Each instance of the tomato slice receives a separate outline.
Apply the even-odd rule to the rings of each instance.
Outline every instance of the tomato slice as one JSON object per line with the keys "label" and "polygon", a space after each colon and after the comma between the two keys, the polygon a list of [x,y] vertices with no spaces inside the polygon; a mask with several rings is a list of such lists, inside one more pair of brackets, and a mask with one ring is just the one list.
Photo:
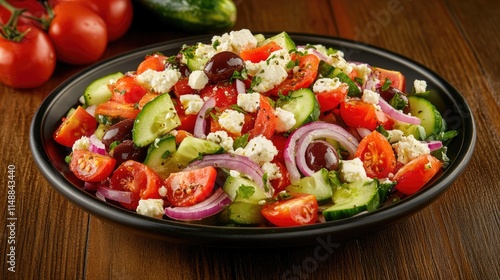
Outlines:
{"label": "tomato slice", "polygon": [[272,141],[274,146],[277,148],[278,152],[274,159],[276,161],[280,161],[278,162],[284,163],[284,158],[283,154],[285,149],[288,142],[288,137],[281,133],[275,133],[272,138],[271,141]]}
{"label": "tomato slice", "polygon": [[289,174],[284,163],[281,162],[273,159],[273,163],[276,164],[281,174],[281,178],[275,179],[269,181],[275,192],[276,193],[278,193],[282,191],[291,184],[291,182],[289,178]]}
{"label": "tomato slice", "polygon": [[70,169],[75,176],[79,179],[83,181],[90,182],[100,182],[104,180],[112,173],[116,163],[116,160],[112,157],[91,152],[87,150],[79,149],[72,152],[71,161],[69,165]]}
{"label": "tomato slice", "polygon": [[321,92],[315,94],[317,99],[320,106],[320,112],[324,112],[337,108],[341,102],[345,100],[349,87],[347,84],[343,83],[341,86],[334,90]]}
{"label": "tomato slice", "polygon": [[268,139],[271,139],[275,131],[276,125],[276,118],[274,113],[274,109],[270,103],[267,98],[261,95],[260,98],[260,108],[257,113],[255,121],[255,125],[253,129],[249,131],[249,138],[251,139],[257,136],[261,135]]}
{"label": "tomato slice", "polygon": [[175,102],[174,108],[175,108],[181,122],[181,125],[176,129],[179,130],[184,130],[192,133],[194,129],[195,123],[197,118],[197,114],[187,115],[185,114],[185,110],[180,103],[181,102]]}
{"label": "tomato slice", "polygon": [[217,174],[216,168],[209,166],[199,169],[186,171],[182,171],[177,173],[173,173],[165,180],[164,185],[167,189],[167,198],[173,206],[191,206],[204,200],[210,196],[214,187]]}
{"label": "tomato slice", "polygon": [[149,69],[157,71],[164,71],[167,58],[167,57],[161,54],[156,53],[156,54],[149,55],[145,57],[145,60],[140,63],[136,71],[138,75],[144,72]]}
{"label": "tomato slice", "polygon": [[173,92],[178,99],[181,95],[190,94],[195,94],[197,91],[191,88],[188,83],[189,83],[189,78],[187,77],[183,77],[185,78],[182,78],[175,84],[173,88]]}
{"label": "tomato slice", "polygon": [[[118,190],[127,191],[137,194],[140,199],[150,199],[161,198],[158,191],[161,186],[161,179],[151,168],[139,162],[132,160],[127,160],[120,165],[113,173],[110,179],[110,188]],[[136,209],[138,201],[130,204],[121,204],[129,209]]]}
{"label": "tomato slice", "polygon": [[342,119],[347,126],[358,128],[366,128],[372,130],[374,130],[380,125],[387,129],[391,129],[393,122],[384,112],[378,111],[376,109],[372,104],[367,103],[360,100],[351,100],[340,103],[340,115]]}
{"label": "tomato slice", "polygon": [[69,147],[72,147],[76,140],[80,139],[83,136],[89,136],[93,134],[97,127],[97,123],[93,116],[86,111],[83,107],[79,106],[76,109],[69,117],[65,118],[61,124],[55,132],[53,137],[55,141],[62,145]]}
{"label": "tomato slice", "polygon": [[359,157],[362,161],[367,174],[371,178],[387,178],[389,174],[394,172],[396,167],[396,157],[391,145],[387,139],[380,133],[374,130],[360,141],[355,157]]}
{"label": "tomato slice", "polygon": [[303,56],[299,56],[296,54],[292,54],[292,60],[297,60],[298,64],[299,70],[293,71],[291,75],[280,84],[268,92],[270,94],[278,97],[280,93],[286,96],[291,91],[296,90],[302,88],[307,88],[313,83],[316,78],[318,71],[319,63],[319,59],[316,55],[312,54],[307,54]]}
{"label": "tomato slice", "polygon": [[140,84],[136,81],[135,76],[131,76],[125,75],[119,79],[114,83],[109,85],[108,87],[112,93],[111,101],[112,100],[125,103],[135,103],[139,102],[144,95],[149,91]]}
{"label": "tomato slice", "polygon": [[216,103],[215,107],[221,109],[221,111],[228,108],[232,105],[237,103],[237,98],[238,92],[237,92],[235,83],[222,82],[217,84],[210,84],[206,86],[200,92],[200,97],[204,99],[212,97],[215,98]]}
{"label": "tomato slice", "polygon": [[379,78],[381,84],[383,85],[387,79],[391,81],[391,85],[390,86],[399,90],[402,92],[405,92],[405,88],[406,84],[405,76],[400,72],[377,67],[372,67],[372,71],[378,74],[378,80]]}
{"label": "tomato slice", "polygon": [[112,119],[135,119],[140,111],[136,104],[119,102],[117,101],[110,100],[100,104],[96,108],[95,113],[96,117],[103,116]]}
{"label": "tomato slice", "polygon": [[288,197],[271,202],[264,205],[261,210],[262,215],[271,223],[277,226],[284,227],[297,226],[299,225],[312,224],[316,223],[318,216],[318,204],[315,196],[311,194],[305,194],[295,193],[297,194],[292,194]]}
{"label": "tomato slice", "polygon": [[407,195],[411,195],[419,190],[438,173],[442,166],[442,162],[436,158],[429,154],[419,156],[403,166],[396,174],[392,179],[398,183],[395,186],[395,188],[402,193]]}
{"label": "tomato slice", "polygon": [[253,62],[254,63],[258,63],[258,62],[266,60],[272,52],[282,49],[276,42],[272,41],[264,45],[253,49],[247,50],[245,50],[240,53],[240,57],[244,60]]}

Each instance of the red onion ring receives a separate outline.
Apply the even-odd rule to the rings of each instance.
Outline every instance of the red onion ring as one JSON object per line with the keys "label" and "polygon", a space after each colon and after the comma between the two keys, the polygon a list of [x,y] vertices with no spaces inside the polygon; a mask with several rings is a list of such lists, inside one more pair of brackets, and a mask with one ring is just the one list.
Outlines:
{"label": "red onion ring", "polygon": [[206,138],[206,119],[207,111],[215,107],[216,103],[215,99],[213,98],[208,98],[204,103],[197,115],[193,133],[194,136],[198,138]]}
{"label": "red onion ring", "polygon": [[99,186],[96,192],[96,196],[101,196],[108,199],[118,202],[128,204],[139,200],[140,198],[139,196],[129,191],[123,191],[112,189],[108,187],[103,186]]}
{"label": "red onion ring", "polygon": [[173,219],[178,220],[188,221],[193,220],[200,220],[207,217],[211,216],[223,210],[224,207],[232,202],[228,195],[221,189],[223,188],[218,188],[209,198],[199,203],[192,206],[186,207],[169,207],[165,208],[165,215]]}
{"label": "red onion ring", "polygon": [[418,117],[408,115],[401,112],[392,107],[389,103],[382,98],[379,98],[379,100],[378,104],[382,110],[384,112],[390,117],[394,119],[395,120],[411,124],[418,125],[419,125],[421,121]]}
{"label": "red onion ring", "polygon": [[296,164],[296,153],[297,141],[312,131],[317,130],[325,130],[334,132],[336,134],[337,138],[342,139],[338,142],[350,152],[351,157],[355,154],[355,150],[356,150],[359,143],[351,134],[339,125],[323,122],[313,122],[300,127],[291,134],[286,145],[284,153],[285,164],[290,176],[291,184],[297,183],[301,176]]}
{"label": "red onion ring", "polygon": [[366,128],[360,127],[362,128],[356,128],[356,130],[360,137],[363,138],[370,134],[372,131]]}
{"label": "red onion ring", "polygon": [[238,79],[236,79],[236,89],[238,94],[245,94],[246,92],[246,88],[244,82]]}
{"label": "red onion ring", "polygon": [[[315,55],[321,60],[327,61],[329,59],[326,56],[317,50],[313,48],[311,48],[312,53]],[[306,46],[300,45],[301,46],[297,46],[297,49],[304,48],[302,49],[306,49]]]}
{"label": "red onion ring", "polygon": [[329,128],[323,129],[313,130],[306,133],[297,141],[297,146],[295,154],[296,165],[300,171],[304,176],[310,176],[314,174],[314,172],[307,164],[306,157],[306,153],[307,149],[311,142],[317,139],[330,139],[338,141],[340,145],[346,149],[349,153],[351,158],[355,154],[357,149],[357,145],[353,144],[349,139],[340,134],[335,130]]}
{"label": "red onion ring", "polygon": [[435,140],[437,141],[432,141],[426,142],[431,152],[439,149],[443,147],[443,145],[441,141],[439,141]]}
{"label": "red onion ring", "polygon": [[99,140],[95,134],[94,134],[89,137],[90,144],[89,147],[89,151],[93,152],[98,154],[105,155],[106,153],[105,145],[103,144],[101,140]]}
{"label": "red onion ring", "polygon": [[265,192],[268,197],[272,197],[273,193],[273,189],[268,182],[264,183],[263,179],[264,173],[260,166],[256,163],[252,161],[248,158],[244,156],[227,154],[216,154],[214,155],[205,155],[202,160],[197,160],[189,164],[185,169],[186,171],[196,169],[202,168],[208,166],[212,166],[216,168],[225,168],[237,171],[248,176],[252,180],[256,182],[261,189]]}

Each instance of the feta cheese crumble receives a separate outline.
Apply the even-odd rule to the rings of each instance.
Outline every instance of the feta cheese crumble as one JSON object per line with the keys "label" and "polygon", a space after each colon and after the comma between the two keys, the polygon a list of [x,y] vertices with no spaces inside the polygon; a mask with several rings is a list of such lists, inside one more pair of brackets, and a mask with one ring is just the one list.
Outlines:
{"label": "feta cheese crumble", "polygon": [[269,180],[279,179],[283,176],[282,175],[278,166],[274,163],[269,162],[265,162],[261,167],[265,174],[266,172],[267,176],[268,181]]}
{"label": "feta cheese crumble", "polygon": [[171,89],[180,78],[182,74],[177,70],[168,68],[163,71],[157,71],[149,69],[140,74],[136,76],[137,81],[144,85],[146,87],[152,90],[157,93],[168,93]]}
{"label": "feta cheese crumble", "polygon": [[161,199],[140,199],[137,207],[136,210],[137,213],[143,215],[157,218],[161,218],[162,217],[164,213],[163,200]]}
{"label": "feta cheese crumble", "polygon": [[194,115],[198,113],[202,107],[204,103],[204,101],[199,95],[195,94],[184,94],[186,95],[181,95],[179,98],[181,103],[185,110],[185,114],[188,115]]}
{"label": "feta cheese crumble", "polygon": [[242,94],[238,94],[237,99],[237,105],[241,107],[244,111],[252,113],[252,112],[256,112],[259,108],[260,104],[260,94],[258,93],[244,93]]}
{"label": "feta cheese crumble", "polygon": [[189,87],[190,87],[195,90],[200,90],[204,88],[209,81],[209,80],[206,74],[201,70],[195,70],[189,75],[188,82]]}
{"label": "feta cheese crumble", "polygon": [[212,39],[212,44],[216,46],[216,52],[227,51],[232,51],[238,54],[242,51],[254,48],[257,46],[257,39],[253,35],[250,30],[246,29],[242,29],[237,31],[233,31],[224,34],[220,36],[214,36]]}
{"label": "feta cheese crumble", "polygon": [[81,138],[75,141],[72,147],[72,151],[79,150],[88,150],[90,146],[90,138],[86,136],[82,136]]}
{"label": "feta cheese crumble", "polygon": [[336,78],[321,78],[317,80],[316,81],[313,86],[313,91],[314,93],[318,93],[330,91],[333,91],[339,88],[342,84],[342,82],[340,82],[339,78],[335,77]]}
{"label": "feta cheese crumble", "polygon": [[234,141],[232,137],[230,137],[226,131],[215,131],[217,132],[212,132],[208,134],[206,139],[220,145],[226,152],[233,151],[233,149]]}
{"label": "feta cheese crumble", "polygon": [[378,93],[368,89],[364,89],[362,97],[362,101],[368,103],[375,105],[377,105],[379,102],[380,95]]}
{"label": "feta cheese crumble", "polygon": [[414,87],[415,93],[422,93],[426,92],[426,89],[427,85],[426,81],[422,80],[415,80],[414,83]]}
{"label": "feta cheese crumble", "polygon": [[244,114],[232,109],[227,109],[219,116],[218,121],[221,126],[221,127],[230,132],[236,134],[241,133],[242,128],[244,123]]}
{"label": "feta cheese crumble", "polygon": [[291,112],[283,109],[279,107],[275,108],[276,124],[275,130],[278,132],[285,132],[290,130],[296,124],[296,120],[294,114]]}
{"label": "feta cheese crumble", "polygon": [[421,155],[430,153],[430,150],[427,144],[419,141],[415,139],[414,135],[410,135],[406,137],[404,135],[400,141],[392,145],[396,152],[398,162],[405,164],[416,158]]}
{"label": "feta cheese crumble", "polygon": [[340,173],[341,177],[344,181],[349,183],[357,181],[365,181],[370,179],[366,174],[366,172],[364,168],[363,163],[360,158],[355,158],[351,160],[341,160],[340,163]]}
{"label": "feta cheese crumble", "polygon": [[253,138],[252,138],[244,148],[239,148],[234,151],[234,154],[245,156],[251,160],[259,164],[262,164],[266,162],[270,162],[278,153],[277,149],[272,142],[272,141],[262,136],[258,136]]}

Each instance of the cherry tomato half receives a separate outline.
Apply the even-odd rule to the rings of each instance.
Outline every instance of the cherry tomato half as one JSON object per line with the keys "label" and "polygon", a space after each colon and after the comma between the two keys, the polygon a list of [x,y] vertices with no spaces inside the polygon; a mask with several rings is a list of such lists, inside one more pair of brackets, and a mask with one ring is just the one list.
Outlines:
{"label": "cherry tomato half", "polygon": [[165,180],[164,185],[167,189],[167,200],[174,206],[190,206],[200,202],[209,197],[213,190],[217,174],[216,168],[209,166],[199,169],[186,171],[182,171],[177,173],[173,173]]}
{"label": "cherry tomato half", "polygon": [[350,100],[345,102],[341,102],[340,107],[340,115],[346,125],[351,127],[358,128],[366,128],[372,130],[374,130],[380,125],[387,129],[392,129],[393,121],[383,112],[379,111],[371,104],[364,102],[360,100]]}
{"label": "cherry tomato half", "polygon": [[112,173],[116,163],[116,160],[112,157],[95,153],[83,149],[79,149],[72,152],[71,161],[69,165],[70,169],[75,176],[79,179],[83,181],[90,182],[100,182],[104,180]]}
{"label": "cherry tomato half", "polygon": [[359,157],[362,161],[367,174],[371,178],[387,178],[389,174],[394,172],[396,167],[396,157],[391,145],[385,137],[381,133],[374,131],[362,139],[359,144],[355,157]]}
{"label": "cherry tomato half", "polygon": [[272,95],[277,96],[281,93],[283,95],[288,95],[290,91],[296,90],[302,88],[307,88],[313,83],[316,78],[318,71],[319,63],[319,59],[316,55],[310,54],[303,55],[305,56],[292,55],[292,60],[297,60],[299,69],[298,71],[293,71],[291,75],[280,84],[268,92]]}
{"label": "cherry tomato half", "polygon": [[241,51],[240,56],[243,60],[250,61],[254,63],[258,63],[258,62],[266,60],[272,52],[282,49],[276,42],[273,41],[269,42],[269,43],[259,47],[253,49]]}
{"label": "cherry tomato half", "polygon": [[55,141],[62,145],[69,147],[72,147],[76,140],[80,139],[83,136],[89,136],[93,134],[97,127],[97,123],[93,116],[80,106],[78,106],[76,110],[69,116],[63,120],[63,121],[55,132],[53,137]]}
{"label": "cherry tomato half", "polygon": [[442,167],[442,162],[436,158],[431,155],[427,154],[418,157],[406,164],[400,169],[398,171],[392,179],[398,183],[394,187],[399,191],[407,195],[410,195],[416,192],[424,186],[427,182],[431,180]]}
{"label": "cherry tomato half", "polygon": [[312,224],[316,223],[318,216],[318,204],[315,196],[311,194],[301,194],[298,193],[289,195],[291,196],[289,197],[271,202],[264,205],[261,210],[262,215],[271,223],[277,226],[284,227]]}

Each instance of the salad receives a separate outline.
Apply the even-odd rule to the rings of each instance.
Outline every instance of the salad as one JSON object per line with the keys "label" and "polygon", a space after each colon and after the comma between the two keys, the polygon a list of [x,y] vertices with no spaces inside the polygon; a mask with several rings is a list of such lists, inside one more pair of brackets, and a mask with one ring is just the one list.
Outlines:
{"label": "salad", "polygon": [[268,37],[243,29],[212,37],[211,42],[182,46],[178,53],[170,56],[160,53],[148,54],[138,66],[126,73],[116,72],[95,80],[85,89],[78,105],[70,110],[54,133],[54,140],[68,149],[67,162],[72,173],[84,183],[83,187],[98,198],[142,215],[163,219],[231,226],[297,226],[332,221],[376,210],[384,205],[393,203],[420,190],[447,165],[446,146],[458,132],[447,129],[446,122],[431,101],[432,94],[424,80],[412,81],[413,88],[407,90],[404,73],[363,63],[346,61],[341,51],[322,45],[296,45],[285,31]]}

